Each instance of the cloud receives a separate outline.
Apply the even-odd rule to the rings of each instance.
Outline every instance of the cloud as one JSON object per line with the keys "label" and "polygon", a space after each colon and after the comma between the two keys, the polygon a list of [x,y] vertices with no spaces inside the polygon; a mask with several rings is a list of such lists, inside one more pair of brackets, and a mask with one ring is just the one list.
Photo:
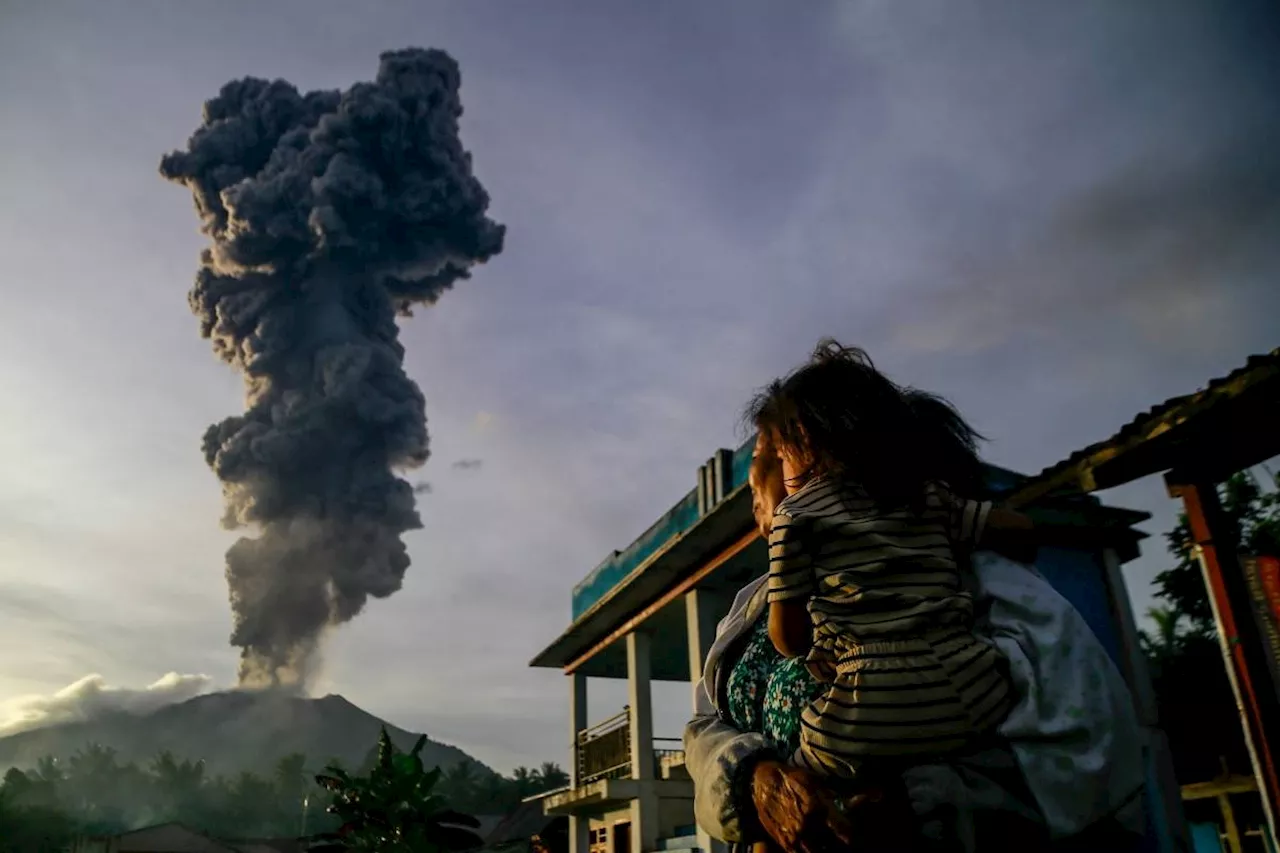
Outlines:
{"label": "cloud", "polygon": [[481,468],[484,460],[476,458],[466,458],[455,461],[451,467],[456,470],[477,470]]}
{"label": "cloud", "polygon": [[34,695],[22,696],[0,705],[0,736],[8,736],[19,732],[61,724],[87,720],[111,712],[146,714],[168,705],[182,702],[214,690],[213,679],[205,675],[170,672],[142,689],[110,686],[100,674],[90,674],[50,695]]}

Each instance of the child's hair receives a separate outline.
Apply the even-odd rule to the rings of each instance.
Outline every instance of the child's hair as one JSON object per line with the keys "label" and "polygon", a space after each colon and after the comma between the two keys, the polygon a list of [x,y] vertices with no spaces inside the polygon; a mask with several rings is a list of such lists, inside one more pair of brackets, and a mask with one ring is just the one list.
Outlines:
{"label": "child's hair", "polygon": [[803,483],[818,475],[828,474],[857,482],[875,499],[897,505],[914,504],[923,498],[925,484],[940,480],[965,497],[978,497],[983,491],[982,467],[975,447],[982,438],[943,397],[899,386],[876,369],[866,351],[825,339],[819,343],[808,363],[760,391],[746,409],[745,419],[780,449],[786,449],[805,465],[798,479]]}

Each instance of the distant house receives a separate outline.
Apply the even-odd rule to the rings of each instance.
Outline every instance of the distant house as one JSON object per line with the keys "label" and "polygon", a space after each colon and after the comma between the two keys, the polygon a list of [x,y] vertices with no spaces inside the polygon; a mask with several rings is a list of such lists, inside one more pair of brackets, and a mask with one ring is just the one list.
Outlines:
{"label": "distant house", "polygon": [[177,823],[167,823],[113,835],[82,838],[73,845],[71,853],[301,853],[301,845],[295,839],[260,839],[237,841],[216,839]]}
{"label": "distant house", "polygon": [[508,815],[485,836],[484,852],[489,853],[527,853],[532,850],[534,839],[538,840],[540,846],[550,853],[567,853],[567,818],[560,816],[548,816],[544,811],[541,798],[523,803]]}
{"label": "distant house", "polygon": [[478,822],[478,826],[470,830],[482,839],[486,841],[494,832],[508,817],[508,815],[500,814],[478,814],[473,816]]}
{"label": "distant house", "polygon": [[114,835],[89,837],[78,840],[72,848],[72,853],[241,853],[237,848],[176,823],[168,823]]}

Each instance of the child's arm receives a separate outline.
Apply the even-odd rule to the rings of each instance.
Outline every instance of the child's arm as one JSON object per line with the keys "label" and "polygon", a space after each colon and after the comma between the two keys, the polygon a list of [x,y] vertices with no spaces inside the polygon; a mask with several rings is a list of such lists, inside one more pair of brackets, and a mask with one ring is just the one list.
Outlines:
{"label": "child's arm", "polygon": [[985,527],[975,545],[997,552],[1014,561],[1022,563],[1034,562],[1039,545],[1035,539],[1036,530],[1033,522],[1029,517],[1021,513],[1001,507],[992,507],[987,516]]}
{"label": "child's arm", "polygon": [[813,629],[811,617],[807,611],[807,599],[797,598],[784,601],[774,601],[769,604],[768,626],[770,638],[778,652],[788,658],[800,657],[807,654],[812,644]]}
{"label": "child's arm", "polygon": [[769,620],[768,625],[770,638],[778,652],[787,657],[796,657],[806,654],[812,642],[812,625],[807,609],[807,602],[816,590],[814,571],[806,532],[807,524],[803,518],[795,518],[780,512],[774,517],[769,539],[769,571],[768,586]]}
{"label": "child's arm", "polygon": [[1038,549],[1042,547],[1104,547],[1114,544],[1115,532],[1107,528],[1082,526],[1034,520],[1023,513],[1000,507],[993,507],[989,513],[985,530],[979,546],[996,551],[1016,561],[1028,563],[1034,561]]}
{"label": "child's arm", "polygon": [[944,484],[934,484],[929,501],[946,513],[949,538],[953,545],[966,551],[980,549],[996,551],[1017,562],[1029,563],[1035,560],[1038,549],[1042,547],[1105,547],[1115,543],[1115,531],[1109,528],[1080,526],[1045,520],[1035,520],[1026,514],[988,502],[962,498],[949,491]]}

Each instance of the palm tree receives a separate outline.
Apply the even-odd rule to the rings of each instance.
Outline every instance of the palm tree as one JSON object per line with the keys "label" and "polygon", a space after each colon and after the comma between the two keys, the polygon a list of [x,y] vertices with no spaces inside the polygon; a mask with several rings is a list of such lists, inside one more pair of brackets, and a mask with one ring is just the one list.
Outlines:
{"label": "palm tree", "polygon": [[121,788],[122,769],[118,763],[116,750],[96,743],[91,743],[70,757],[67,763],[65,786],[69,794],[69,804],[77,815],[94,831],[109,831],[117,828],[122,822],[123,814],[118,802],[129,793]]}
{"label": "palm tree", "polygon": [[540,781],[537,771],[531,771],[528,767],[520,766],[513,771],[512,782],[517,796],[522,799],[538,792]]}
{"label": "palm tree", "polygon": [[538,772],[538,777],[542,791],[553,790],[567,786],[570,780],[568,774],[557,764],[553,762],[544,762]]}
{"label": "palm tree", "polygon": [[184,760],[179,762],[170,751],[166,750],[158,754],[152,761],[149,767],[157,800],[171,819],[189,815],[203,798],[205,782],[205,766],[203,761]]}
{"label": "palm tree", "polygon": [[280,824],[280,830],[292,832],[305,832],[303,825],[303,815],[312,781],[306,774],[306,757],[300,753],[292,753],[281,758],[275,767],[275,780]]}
{"label": "palm tree", "polygon": [[242,835],[255,835],[268,833],[272,830],[276,811],[275,789],[271,783],[251,772],[243,771],[230,784],[228,792],[228,818],[233,821]]}

